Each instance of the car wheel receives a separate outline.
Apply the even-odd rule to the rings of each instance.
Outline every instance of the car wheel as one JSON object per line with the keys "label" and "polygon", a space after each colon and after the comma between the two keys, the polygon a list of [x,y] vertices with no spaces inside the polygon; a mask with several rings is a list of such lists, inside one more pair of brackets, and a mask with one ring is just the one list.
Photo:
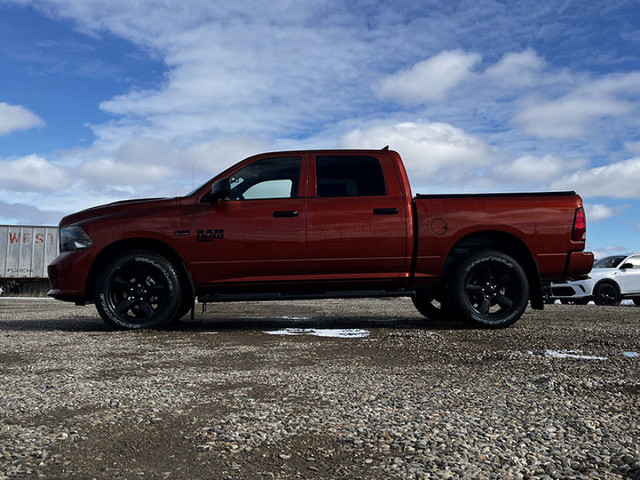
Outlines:
{"label": "car wheel", "polygon": [[636,306],[640,306],[640,298],[638,297],[632,299],[634,303]]}
{"label": "car wheel", "polygon": [[439,320],[453,316],[453,310],[452,306],[448,300],[446,300],[442,294],[431,292],[418,294],[412,298],[415,307],[421,314],[431,320]]}
{"label": "car wheel", "polygon": [[493,251],[480,251],[466,258],[459,266],[453,283],[454,301],[457,308],[467,321],[476,325],[491,328],[503,328],[513,324],[521,317],[526,308],[528,300],[528,283],[526,275],[521,266],[511,257],[501,252]]}
{"label": "car wheel", "polygon": [[8,285],[4,283],[0,283],[0,297],[8,296],[10,292],[9,286]]}
{"label": "car wheel", "polygon": [[594,301],[596,305],[603,306],[616,306],[620,304],[621,298],[618,290],[616,286],[609,282],[599,283],[595,288],[594,293]]}
{"label": "car wheel", "polygon": [[175,318],[181,305],[182,290],[178,274],[172,264],[160,255],[148,252],[130,252],[113,259],[100,274],[96,283],[95,300],[97,310],[105,322],[114,327],[125,329],[156,328],[167,324]]}

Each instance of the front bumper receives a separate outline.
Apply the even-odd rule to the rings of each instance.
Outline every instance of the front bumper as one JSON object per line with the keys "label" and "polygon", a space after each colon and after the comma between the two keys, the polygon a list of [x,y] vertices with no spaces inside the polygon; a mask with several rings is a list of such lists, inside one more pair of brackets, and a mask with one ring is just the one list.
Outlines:
{"label": "front bumper", "polygon": [[550,286],[552,298],[565,299],[586,299],[591,297],[591,282],[588,280],[579,280],[581,281],[559,282],[552,282]]}
{"label": "front bumper", "polygon": [[89,297],[91,292],[87,292],[87,282],[91,266],[95,256],[91,249],[61,253],[48,267],[48,274],[52,289],[47,294],[52,297],[64,301],[83,302]]}

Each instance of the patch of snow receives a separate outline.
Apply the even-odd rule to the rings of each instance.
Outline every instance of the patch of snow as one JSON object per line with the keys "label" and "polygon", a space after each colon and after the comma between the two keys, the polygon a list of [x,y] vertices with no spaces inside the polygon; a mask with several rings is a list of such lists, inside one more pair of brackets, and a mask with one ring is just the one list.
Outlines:
{"label": "patch of snow", "polygon": [[322,337],[343,338],[364,338],[368,336],[370,332],[362,329],[316,329],[294,328],[285,328],[285,329],[270,331],[265,331],[265,333],[273,335],[310,335]]}
{"label": "patch of snow", "polygon": [[545,350],[545,356],[553,358],[565,358],[587,360],[607,360],[609,357],[604,357],[587,355],[583,355],[581,350],[558,351],[552,350]]}
{"label": "patch of snow", "polygon": [[212,331],[208,331],[204,332],[200,332],[203,334],[208,335],[215,335],[219,333],[220,332]]}
{"label": "patch of snow", "polygon": [[631,358],[635,358],[640,357],[640,352],[623,352],[623,355],[626,357]]}

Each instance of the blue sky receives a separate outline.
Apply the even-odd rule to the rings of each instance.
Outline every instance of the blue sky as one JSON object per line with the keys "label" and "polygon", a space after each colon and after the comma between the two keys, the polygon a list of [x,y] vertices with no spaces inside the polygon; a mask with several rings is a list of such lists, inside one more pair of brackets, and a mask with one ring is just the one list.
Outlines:
{"label": "blue sky", "polygon": [[390,146],[404,156],[415,193],[578,190],[587,205],[589,248],[601,254],[640,249],[640,20],[640,3],[620,1],[351,1],[154,1],[0,0],[0,223],[56,224],[64,213],[128,197],[180,195],[249,154],[276,149]]}

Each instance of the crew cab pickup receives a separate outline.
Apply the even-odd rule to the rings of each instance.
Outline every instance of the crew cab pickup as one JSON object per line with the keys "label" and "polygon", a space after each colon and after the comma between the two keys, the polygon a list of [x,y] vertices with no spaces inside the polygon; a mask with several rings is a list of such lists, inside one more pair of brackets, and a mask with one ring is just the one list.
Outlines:
{"label": "crew cab pickup", "polygon": [[506,327],[520,318],[528,304],[537,309],[543,309],[541,282],[583,276],[592,268],[593,254],[585,251],[586,220],[581,199],[575,192],[465,195],[418,195],[413,199],[405,168],[398,152],[384,150],[332,150],[265,153],[242,160],[184,197],[125,201],[92,208],[64,217],[60,223],[60,254],[48,268],[51,285],[50,297],[82,304],[94,302],[101,317],[115,328],[143,328],[164,326],[192,311],[196,297],[202,302],[287,299],[411,296],[419,312],[431,319],[453,315],[484,327]]}

